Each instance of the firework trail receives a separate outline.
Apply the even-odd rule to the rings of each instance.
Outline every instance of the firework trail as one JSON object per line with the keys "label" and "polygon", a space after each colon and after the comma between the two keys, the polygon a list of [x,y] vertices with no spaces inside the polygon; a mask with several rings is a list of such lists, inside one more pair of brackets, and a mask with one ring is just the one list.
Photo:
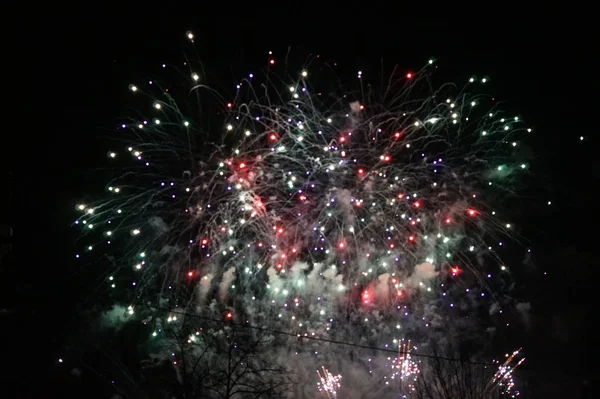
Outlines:
{"label": "firework trail", "polygon": [[416,381],[420,372],[418,363],[413,360],[410,351],[412,349],[416,350],[416,347],[412,348],[411,345],[410,340],[406,341],[402,340],[398,342],[398,355],[394,358],[388,358],[391,374],[385,376],[384,379],[387,386],[397,381],[401,392],[405,391],[412,392],[416,389],[414,384]]}
{"label": "firework trail", "polygon": [[[110,314],[124,313],[123,320],[136,317],[155,327],[151,339],[160,339],[169,324],[185,330],[183,313],[291,332],[298,337],[318,337],[386,348],[398,333],[448,336],[456,319],[468,324],[464,315],[477,308],[499,309],[502,305],[494,295],[493,284],[509,275],[499,256],[513,226],[500,218],[490,205],[513,187],[528,166],[517,150],[530,131],[517,116],[500,111],[491,97],[480,93],[488,79],[474,76],[459,85],[434,83],[431,59],[422,70],[393,79],[381,90],[368,89],[362,72],[357,72],[357,89],[340,93],[321,91],[319,83],[329,81],[315,61],[288,76],[275,79],[277,59],[270,53],[265,75],[249,73],[237,86],[237,93],[229,101],[206,86],[202,66],[185,63],[183,88],[160,83],[159,79],[129,86],[132,102],[139,103],[138,116],[120,125],[121,148],[107,153],[116,175],[106,186],[106,196],[76,206],[81,215],[74,223],[83,229],[86,242],[78,258],[90,259],[98,252],[110,261],[101,270],[115,305]],[[295,341],[277,345],[304,361],[342,360],[355,355],[327,343]]]}
{"label": "firework trail", "polygon": [[322,367],[322,372],[317,369],[317,374],[319,378],[319,381],[317,385],[320,392],[325,392],[329,398],[337,396],[337,391],[341,386],[341,382],[342,376],[338,374],[334,376],[324,367]]}
{"label": "firework trail", "polygon": [[520,395],[519,390],[514,390],[515,384],[513,376],[513,372],[526,360],[522,358],[513,365],[511,365],[516,356],[518,356],[522,348],[521,348],[508,355],[507,353],[505,362],[501,364],[489,383],[489,387],[498,387],[503,395],[511,397],[515,397]]}

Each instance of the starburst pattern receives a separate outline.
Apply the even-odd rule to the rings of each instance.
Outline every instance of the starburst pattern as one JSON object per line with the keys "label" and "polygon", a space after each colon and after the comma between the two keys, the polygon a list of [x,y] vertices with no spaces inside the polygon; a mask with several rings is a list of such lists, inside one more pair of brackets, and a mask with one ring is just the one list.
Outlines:
{"label": "starburst pattern", "polygon": [[521,349],[517,349],[511,355],[507,354],[504,362],[500,364],[496,372],[490,382],[490,386],[497,386],[500,390],[502,394],[511,397],[515,397],[520,395],[520,391],[515,388],[515,382],[513,376],[513,372],[525,361],[524,357],[513,363],[520,353]]}
{"label": "starburst pattern", "polygon": [[321,371],[317,370],[317,374],[319,378],[319,381],[317,385],[320,392],[325,392],[328,397],[336,397],[338,389],[341,388],[341,382],[342,376],[338,374],[339,375],[334,375],[329,372],[324,366]]}
{"label": "starburst pattern", "polygon": [[417,380],[420,371],[418,363],[412,359],[410,350],[416,350],[416,347],[411,347],[410,341],[402,340],[398,342],[398,353],[396,357],[392,358],[388,358],[390,373],[384,377],[386,385],[395,384],[396,382],[401,391],[413,392],[416,389],[414,384]]}

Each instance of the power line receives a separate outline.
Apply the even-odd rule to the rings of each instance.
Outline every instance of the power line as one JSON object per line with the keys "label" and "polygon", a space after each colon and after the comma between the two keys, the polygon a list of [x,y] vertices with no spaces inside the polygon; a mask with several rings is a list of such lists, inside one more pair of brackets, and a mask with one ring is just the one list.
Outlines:
{"label": "power line", "polygon": [[[372,350],[375,351],[397,354],[397,350],[366,345],[359,344],[355,343],[299,334],[286,331],[277,330],[266,327],[260,327],[249,324],[243,324],[192,314],[185,311],[174,311],[163,308],[150,307],[151,309],[165,311],[173,314],[177,314],[204,320],[255,330],[302,339],[329,343],[333,344]],[[463,359],[452,358],[436,355],[431,355],[419,353],[408,352],[411,356],[425,358],[442,360],[465,363],[476,365],[489,366],[497,367],[500,364],[492,363],[467,361]]]}
{"label": "power line", "polygon": [[[190,317],[223,324],[281,335],[302,339],[364,349],[388,353],[398,354],[398,350],[391,349],[359,344],[355,343],[299,334],[265,327],[260,327],[249,324],[242,324],[231,321],[213,318],[190,313],[179,310],[174,311],[169,309],[149,306],[150,309],[164,311],[169,313],[182,315]],[[427,354],[411,352],[406,353],[417,358],[421,358],[441,360],[482,366],[499,367],[501,363],[476,362],[458,358],[453,358],[432,354]],[[521,364],[518,370],[534,372],[569,374],[574,374],[581,377],[582,372],[576,370],[570,371],[554,367],[548,370],[534,369]],[[587,371],[591,374],[596,371]]]}

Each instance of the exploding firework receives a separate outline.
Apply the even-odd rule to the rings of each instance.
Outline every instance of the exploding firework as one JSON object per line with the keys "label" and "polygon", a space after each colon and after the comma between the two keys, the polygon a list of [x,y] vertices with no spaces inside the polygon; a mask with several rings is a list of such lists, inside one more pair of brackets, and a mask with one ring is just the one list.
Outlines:
{"label": "exploding firework", "polygon": [[[157,81],[129,86],[132,102],[140,104],[139,116],[120,125],[121,148],[107,152],[115,174],[106,186],[106,197],[76,206],[81,215],[74,223],[82,228],[88,241],[77,257],[91,259],[97,252],[110,261],[101,271],[116,303],[110,314],[123,310],[121,318],[136,317],[155,328],[151,339],[167,339],[167,325],[175,325],[188,335],[182,314],[265,327],[312,339],[293,341],[294,353],[301,362],[329,357],[343,362],[348,353],[318,338],[387,348],[399,332],[449,335],[453,320],[469,321],[461,316],[478,307],[500,308],[493,291],[494,282],[510,277],[499,252],[506,249],[512,226],[491,208],[529,166],[517,149],[531,131],[517,116],[499,110],[492,98],[480,93],[488,79],[473,76],[460,85],[442,84],[433,89],[433,59],[420,71],[391,79],[388,87],[367,91],[366,77],[359,71],[354,89],[341,93],[321,91],[319,84],[331,80],[319,76],[320,68],[311,64],[276,81],[275,56],[269,53],[268,74],[249,74],[236,85],[237,93],[228,101],[207,88],[199,68],[186,61],[183,76],[189,76],[181,93]],[[394,366],[396,378],[409,379],[419,371],[405,347]],[[280,346],[272,346],[274,359]]]}
{"label": "exploding firework", "polygon": [[498,387],[503,395],[514,397],[519,396],[520,392],[514,388],[515,384],[513,376],[513,372],[526,360],[522,358],[513,365],[512,364],[515,359],[520,353],[521,349],[518,349],[511,354],[506,356],[506,360],[498,368],[498,369],[492,378],[489,385],[492,386]]}
{"label": "exploding firework", "polygon": [[415,383],[420,372],[418,363],[411,359],[410,349],[414,349],[411,346],[410,341],[404,342],[403,340],[398,342],[398,355],[394,358],[388,358],[389,365],[391,372],[383,378],[386,380],[386,385],[394,384],[396,380],[402,391],[415,391]]}
{"label": "exploding firework", "polygon": [[342,376],[338,374],[339,375],[334,375],[329,372],[325,367],[322,367],[322,371],[317,370],[317,374],[319,378],[319,383],[318,381],[317,386],[320,392],[325,392],[328,397],[333,397],[337,396],[337,391],[341,386],[341,382]]}

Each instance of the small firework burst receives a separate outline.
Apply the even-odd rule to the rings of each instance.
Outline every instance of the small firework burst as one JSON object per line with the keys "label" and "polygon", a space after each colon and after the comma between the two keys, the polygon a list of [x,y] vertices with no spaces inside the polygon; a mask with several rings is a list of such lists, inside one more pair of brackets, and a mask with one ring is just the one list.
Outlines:
{"label": "small firework burst", "polygon": [[319,383],[318,381],[317,386],[320,392],[325,392],[328,397],[337,397],[337,391],[341,386],[341,381],[342,377],[340,374],[336,375],[331,374],[325,367],[322,367],[322,371],[317,370],[317,374],[319,378]]}
{"label": "small firework burst", "polygon": [[415,389],[415,383],[418,377],[420,370],[417,362],[413,361],[410,352],[411,346],[409,341],[401,343],[400,341],[398,344],[398,355],[394,358],[388,358],[389,366],[392,371],[389,375],[384,377],[387,386],[393,381],[398,381],[404,389],[413,392]]}
{"label": "small firework burst", "polygon": [[[510,354],[505,354],[506,359],[505,362],[501,364],[489,383],[489,387],[497,387],[503,395],[514,397],[519,396],[520,392],[514,388],[515,386],[513,375],[514,370],[518,368],[525,360],[525,358],[521,358],[513,367],[512,363],[519,354],[522,348],[521,348]],[[494,361],[494,363],[499,363],[498,361]]]}

